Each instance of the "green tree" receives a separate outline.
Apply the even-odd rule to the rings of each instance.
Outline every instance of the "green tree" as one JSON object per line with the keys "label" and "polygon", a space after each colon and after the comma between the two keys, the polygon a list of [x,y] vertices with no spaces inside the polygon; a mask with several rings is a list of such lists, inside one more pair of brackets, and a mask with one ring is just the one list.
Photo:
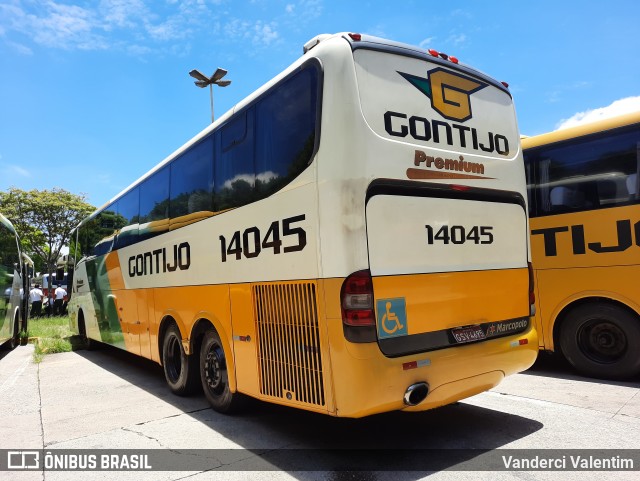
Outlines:
{"label": "green tree", "polygon": [[73,194],[63,189],[25,191],[12,187],[6,192],[0,192],[0,210],[13,224],[21,240],[23,250],[35,258],[36,263],[42,262],[51,277],[62,248],[69,243],[70,233],[79,223],[82,219],[96,209],[86,201],[84,195]]}

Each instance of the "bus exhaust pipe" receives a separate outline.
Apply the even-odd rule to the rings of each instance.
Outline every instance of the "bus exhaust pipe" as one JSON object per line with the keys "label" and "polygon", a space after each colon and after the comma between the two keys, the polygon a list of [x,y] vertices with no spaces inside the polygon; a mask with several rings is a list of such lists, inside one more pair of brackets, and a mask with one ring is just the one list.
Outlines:
{"label": "bus exhaust pipe", "polygon": [[415,406],[422,402],[427,396],[429,391],[429,385],[425,382],[420,382],[411,385],[408,387],[404,395],[404,404],[408,406]]}

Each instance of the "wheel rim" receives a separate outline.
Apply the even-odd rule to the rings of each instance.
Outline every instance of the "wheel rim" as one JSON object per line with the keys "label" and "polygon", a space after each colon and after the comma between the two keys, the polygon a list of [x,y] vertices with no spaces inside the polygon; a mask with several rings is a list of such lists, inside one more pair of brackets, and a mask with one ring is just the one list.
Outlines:
{"label": "wheel rim", "polygon": [[627,348],[627,339],[623,330],[616,324],[607,320],[591,320],[583,325],[578,334],[578,343],[581,350],[587,357],[596,362],[606,364],[614,363],[620,360],[626,352]]}
{"label": "wheel rim", "polygon": [[224,352],[220,345],[214,342],[207,351],[204,366],[204,373],[207,387],[211,393],[218,395],[222,394],[224,392],[226,385],[226,366]]}
{"label": "wheel rim", "polygon": [[181,363],[181,348],[180,343],[176,336],[170,336],[167,342],[167,349],[165,355],[165,363],[167,370],[167,374],[171,382],[177,382],[180,376],[182,366]]}

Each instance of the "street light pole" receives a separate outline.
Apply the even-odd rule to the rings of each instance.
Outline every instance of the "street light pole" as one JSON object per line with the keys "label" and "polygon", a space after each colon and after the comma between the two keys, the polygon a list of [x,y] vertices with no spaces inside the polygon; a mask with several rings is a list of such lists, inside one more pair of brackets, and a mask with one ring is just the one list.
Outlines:
{"label": "street light pole", "polygon": [[213,85],[217,85],[220,87],[227,87],[232,82],[229,80],[220,80],[227,74],[227,70],[220,68],[218,68],[210,78],[195,69],[189,72],[190,77],[196,78],[195,85],[202,88],[209,86],[210,90],[211,118],[211,122],[213,123],[214,119],[213,88],[212,90]]}
{"label": "street light pole", "polygon": [[214,121],[214,112],[213,93],[213,88],[212,90],[213,84],[211,84],[209,85],[210,91],[210,96],[211,114],[211,123],[215,122]]}

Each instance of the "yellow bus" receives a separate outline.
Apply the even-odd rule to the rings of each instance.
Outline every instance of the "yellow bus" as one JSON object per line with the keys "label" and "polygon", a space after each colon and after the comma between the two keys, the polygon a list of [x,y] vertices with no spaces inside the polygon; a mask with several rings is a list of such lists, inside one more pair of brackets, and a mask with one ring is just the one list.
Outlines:
{"label": "yellow bus", "polygon": [[527,171],[532,254],[536,279],[536,322],[541,349],[561,352],[579,372],[593,377],[621,379],[640,373],[640,289],[637,282],[640,277],[640,202],[639,188],[640,156],[640,112],[523,139],[522,143]]}
{"label": "yellow bus", "polygon": [[235,410],[244,396],[336,416],[357,417],[393,410],[418,411],[441,406],[492,388],[507,375],[529,368],[537,356],[537,335],[530,318],[532,293],[524,168],[512,98],[505,85],[443,54],[355,33],[317,36],[304,46],[304,54],[286,70],[245,99],[80,224],[72,250],[81,252],[72,278],[71,327],[87,339],[109,343],[162,364],[170,390],[183,395],[201,386],[213,408],[224,413]]}
{"label": "yellow bus", "polygon": [[22,330],[26,330],[27,315],[26,292],[26,285],[23,285],[23,265],[18,236],[12,224],[7,218],[0,214],[0,338],[0,344],[13,348],[18,344],[20,334]]}

